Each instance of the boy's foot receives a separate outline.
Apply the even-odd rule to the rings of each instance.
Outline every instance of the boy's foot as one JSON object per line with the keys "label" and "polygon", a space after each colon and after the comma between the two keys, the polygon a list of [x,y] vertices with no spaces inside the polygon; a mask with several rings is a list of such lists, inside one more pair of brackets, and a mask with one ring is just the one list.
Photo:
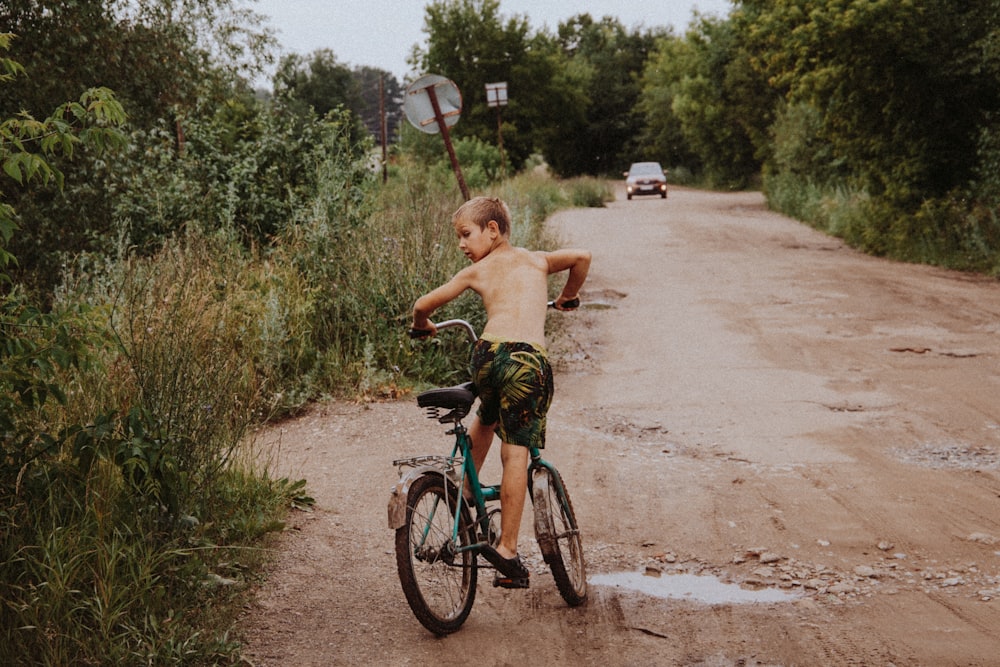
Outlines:
{"label": "boy's foot", "polygon": [[525,567],[518,554],[511,558],[505,558],[492,546],[486,545],[481,548],[480,552],[488,562],[489,562],[498,570],[498,576],[494,583],[496,585],[505,585],[501,583],[496,582],[500,580],[523,580],[524,586],[506,586],[509,587],[527,587],[527,581],[530,576],[530,572]]}

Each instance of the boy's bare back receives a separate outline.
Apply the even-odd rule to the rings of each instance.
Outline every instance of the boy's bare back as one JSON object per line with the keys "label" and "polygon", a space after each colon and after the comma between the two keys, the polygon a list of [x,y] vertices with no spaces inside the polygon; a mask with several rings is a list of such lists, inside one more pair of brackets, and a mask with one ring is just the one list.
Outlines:
{"label": "boy's bare back", "polygon": [[530,251],[507,244],[466,269],[470,272],[470,287],[481,296],[487,315],[487,321],[483,334],[511,341],[528,342],[545,347],[544,327],[547,304],[547,288],[548,264],[543,253]]}
{"label": "boy's bare back", "polygon": [[467,289],[473,289],[482,298],[487,314],[487,322],[483,334],[497,338],[545,346],[544,328],[547,304],[547,276],[568,269],[569,275],[561,295],[555,302],[556,307],[562,309],[562,304],[575,298],[587,275],[591,257],[588,251],[567,249],[551,252],[531,251],[514,246],[508,241],[509,220],[504,223],[504,229],[493,219],[483,222],[466,213],[463,207],[453,220],[461,251],[474,263],[460,271],[448,282],[418,299],[414,307],[413,329],[434,329],[429,315]]}

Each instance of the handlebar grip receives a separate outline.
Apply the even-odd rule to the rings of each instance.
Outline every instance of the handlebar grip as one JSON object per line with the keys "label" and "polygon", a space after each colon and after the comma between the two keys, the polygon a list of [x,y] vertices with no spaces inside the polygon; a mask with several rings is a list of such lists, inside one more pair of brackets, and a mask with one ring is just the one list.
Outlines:
{"label": "handlebar grip", "polygon": [[[580,305],[580,298],[574,298],[563,303],[562,306],[565,309],[577,309]],[[554,308],[556,301],[550,301],[548,304],[549,307]]]}
{"label": "handlebar grip", "polygon": [[425,338],[429,336],[433,333],[430,329],[417,329],[411,328],[408,332],[409,337],[412,339],[416,339]]}

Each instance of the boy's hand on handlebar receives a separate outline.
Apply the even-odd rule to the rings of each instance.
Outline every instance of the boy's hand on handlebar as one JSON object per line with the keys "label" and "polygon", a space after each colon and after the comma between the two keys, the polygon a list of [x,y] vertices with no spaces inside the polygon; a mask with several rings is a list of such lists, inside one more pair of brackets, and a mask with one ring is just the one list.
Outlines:
{"label": "boy's hand on handlebar", "polygon": [[437,332],[437,328],[435,324],[428,320],[426,326],[419,328],[412,325],[408,332],[410,339],[424,339],[435,336]]}
{"label": "boy's hand on handlebar", "polygon": [[562,311],[569,311],[577,309],[580,305],[580,301],[579,297],[575,297],[568,299],[561,296],[557,299],[549,303],[549,306]]}

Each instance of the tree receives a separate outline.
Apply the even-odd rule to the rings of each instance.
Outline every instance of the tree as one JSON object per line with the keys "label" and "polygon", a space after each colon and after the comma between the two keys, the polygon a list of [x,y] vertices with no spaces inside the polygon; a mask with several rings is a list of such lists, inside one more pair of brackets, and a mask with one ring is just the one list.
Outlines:
{"label": "tree", "polygon": [[636,152],[635,140],[644,119],[634,109],[639,92],[638,78],[644,62],[662,31],[628,31],[615,19],[607,17],[597,22],[584,13],[559,26],[558,35],[532,31],[524,16],[501,17],[498,0],[438,0],[427,6],[424,31],[429,35],[426,50],[417,50],[414,62],[424,70],[447,76],[459,86],[465,101],[462,119],[453,132],[459,137],[475,137],[484,142],[495,143],[497,131],[496,111],[485,105],[485,83],[507,81],[510,103],[502,110],[504,146],[515,169],[534,151],[540,148],[551,166],[562,175],[614,173]]}
{"label": "tree", "polygon": [[828,142],[835,157],[842,160],[855,185],[873,196],[885,198],[904,208],[917,206],[924,198],[940,196],[969,181],[974,171],[979,129],[1000,98],[996,79],[984,71],[978,45],[987,37],[995,10],[983,2],[867,0],[824,0],[820,2],[743,0],[741,18],[755,64],[791,105],[805,104],[821,113],[818,141]]}
{"label": "tree", "polygon": [[684,166],[692,172],[700,172],[702,163],[699,156],[686,141],[680,122],[673,111],[673,104],[684,70],[681,65],[687,57],[689,48],[682,38],[671,36],[660,39],[643,72],[642,91],[636,107],[646,117],[642,140],[644,157],[650,160],[657,160],[671,166]]}
{"label": "tree", "polygon": [[[259,30],[260,17],[240,7],[240,0],[150,0],[138,3],[127,0],[7,0],[0,4],[0,24],[18,36],[11,43],[11,56],[33,74],[0,87],[0,115],[7,117],[22,112],[39,115],[97,85],[116,90],[117,99],[129,113],[129,126],[138,137],[169,136],[174,150],[182,154],[185,140],[183,120],[203,108],[220,107],[238,88],[250,88],[238,78],[267,61],[266,46],[272,42],[266,31]],[[24,286],[45,292],[57,280],[64,255],[104,249],[113,235],[115,200],[128,173],[139,169],[138,165],[107,161],[83,145],[75,156],[77,169],[63,169],[66,175],[63,189],[27,188],[13,180],[0,185],[0,191],[10,205],[16,207],[22,226],[30,232],[12,238],[12,250],[22,261],[12,272]],[[55,168],[65,167],[61,154],[48,158]],[[131,155],[144,156],[142,148]]]}
{"label": "tree", "polygon": [[499,15],[499,0],[436,0],[425,7],[424,31],[428,36],[426,50],[416,50],[415,61],[423,71],[445,76],[456,84],[463,96],[463,108],[461,120],[452,131],[457,138],[474,137],[486,143],[498,143],[496,111],[486,105],[485,83],[507,81],[510,94],[508,106],[502,111],[505,121],[503,143],[510,162],[516,169],[534,150],[533,137],[540,102],[546,91],[533,89],[531,85],[537,81],[536,68],[545,65],[544,57],[539,59],[531,50],[532,42],[527,18],[518,16],[505,19]]}
{"label": "tree", "polygon": [[[116,129],[126,122],[125,112],[110,90],[103,88],[92,88],[81,95],[79,101],[61,104],[46,118],[38,120],[25,110],[16,116],[0,120],[0,162],[6,175],[21,187],[29,187],[40,180],[44,184],[54,181],[60,188],[64,182],[63,173],[46,159],[60,155],[70,159],[78,148],[89,146],[102,153],[108,147],[124,145],[124,136]],[[18,228],[14,207],[0,198],[0,270],[4,270],[15,261],[15,257],[7,248]],[[24,67],[13,58],[2,57],[0,61],[0,83],[7,84],[25,73]],[[14,36],[10,33],[0,34],[0,49],[7,51]],[[9,280],[8,276],[0,274],[2,280]]]}
{"label": "tree", "polygon": [[402,107],[404,91],[396,77],[389,72],[375,68],[364,66],[353,69],[353,74],[359,95],[360,106],[355,110],[370,133],[375,137],[381,139],[381,120],[379,113],[381,108],[386,117],[387,140],[391,141],[396,135],[399,124],[404,116]]}
{"label": "tree", "polygon": [[639,106],[646,118],[647,142],[674,164],[683,164],[695,172],[701,172],[711,183],[729,187],[744,187],[759,173],[761,162],[759,155],[765,151],[775,98],[762,79],[746,66],[747,59],[732,20],[702,17],[694,23],[683,39],[669,38],[660,40],[657,51],[646,67]]}
{"label": "tree", "polygon": [[[556,170],[565,175],[590,174],[610,174],[619,172],[644,151],[638,138],[642,132],[645,121],[637,106],[641,90],[640,78],[644,67],[658,40],[670,34],[662,29],[629,31],[616,19],[607,16],[596,22],[589,14],[580,14],[559,25],[556,45],[570,66],[568,70],[578,75],[575,81],[581,88],[577,97],[583,108],[570,117],[574,121],[570,127],[557,129],[556,140],[548,145],[546,153]],[[557,116],[552,122],[560,124]]]}
{"label": "tree", "polygon": [[261,26],[262,17],[240,6],[240,0],[148,0],[138,3],[127,0],[6,0],[0,4],[0,25],[18,36],[9,53],[32,73],[32,77],[0,91],[0,111],[12,114],[24,109],[37,114],[77,95],[96,84],[114,89],[124,107],[129,110],[132,127],[147,128],[165,118],[174,120],[177,108],[189,109],[210,90],[221,100],[241,75],[255,74],[268,59],[273,39]]}
{"label": "tree", "polygon": [[333,51],[329,49],[318,49],[308,56],[293,54],[283,57],[274,78],[274,89],[276,97],[311,109],[321,118],[334,109],[341,106],[353,110],[361,107],[361,98],[357,83],[350,69],[345,65],[339,63]]}
{"label": "tree", "polygon": [[[402,114],[402,90],[399,83],[391,73],[371,67],[359,67],[352,70],[338,61],[333,51],[321,48],[306,56],[292,54],[282,59],[273,80],[276,99],[303,116],[313,113],[321,119],[340,107],[352,113],[356,122],[352,137],[359,142],[363,134],[362,127],[374,138],[381,139],[380,107],[385,111],[388,137],[393,137]],[[384,108],[380,102],[380,90],[384,96]]]}

